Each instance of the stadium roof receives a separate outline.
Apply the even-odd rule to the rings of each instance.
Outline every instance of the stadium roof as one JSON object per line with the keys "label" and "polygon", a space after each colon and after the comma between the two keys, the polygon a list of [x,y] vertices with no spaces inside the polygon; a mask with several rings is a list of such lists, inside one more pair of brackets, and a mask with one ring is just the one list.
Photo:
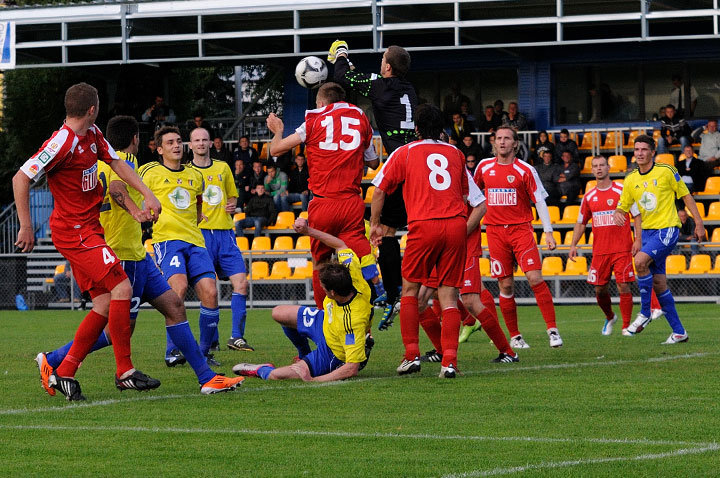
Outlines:
{"label": "stadium roof", "polygon": [[338,37],[348,40],[353,52],[377,52],[392,44],[400,44],[411,50],[514,48],[561,45],[583,45],[697,39],[718,39],[718,0],[657,0],[650,2],[635,0],[459,0],[449,1],[427,0],[234,0],[104,1],[57,6],[15,7],[0,9],[0,21],[15,22],[17,68],[199,61],[230,61],[259,58],[263,59],[325,54],[327,46]]}

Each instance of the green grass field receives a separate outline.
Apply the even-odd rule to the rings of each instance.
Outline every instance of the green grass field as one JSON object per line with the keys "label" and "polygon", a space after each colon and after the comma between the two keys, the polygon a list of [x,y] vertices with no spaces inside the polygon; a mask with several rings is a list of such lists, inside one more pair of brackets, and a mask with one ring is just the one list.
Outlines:
{"label": "green grass field", "polygon": [[[520,307],[520,327],[532,349],[520,351],[520,364],[490,364],[497,353],[481,331],[460,347],[459,365],[463,375],[454,380],[437,379],[440,364],[424,364],[422,373],[401,378],[394,373],[402,352],[398,321],[388,332],[373,331],[377,342],[369,365],[358,378],[338,383],[266,382],[249,377],[237,392],[203,397],[189,365],[168,370],[163,361],[165,337],[162,317],[155,311],[141,311],[133,342],[133,359],[139,368],[162,381],[160,389],[145,393],[116,391],[113,380],[114,362],[110,348],[89,356],[77,374],[88,401],[70,404],[59,394],[52,398],[42,391],[33,357],[69,340],[84,313],[48,311],[0,312],[0,377],[0,473],[4,476],[238,476],[502,476],[520,473],[531,476],[720,476],[720,438],[718,309],[717,305],[679,305],[691,341],[685,344],[661,346],[671,331],[663,318],[635,337],[601,336],[600,310],[589,306],[558,307],[558,324],[566,346],[550,350],[537,307]],[[288,363],[296,353],[267,311],[251,311],[246,335],[257,352],[220,351],[216,354],[226,374],[237,361]],[[230,333],[230,311],[223,311],[220,328],[224,338]],[[191,323],[197,324],[197,311],[190,311]],[[431,348],[426,338],[421,348]]]}

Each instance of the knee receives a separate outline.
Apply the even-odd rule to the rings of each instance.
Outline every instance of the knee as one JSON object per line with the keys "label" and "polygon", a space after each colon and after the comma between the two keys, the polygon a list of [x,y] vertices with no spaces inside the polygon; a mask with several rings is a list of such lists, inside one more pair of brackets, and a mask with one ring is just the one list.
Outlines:
{"label": "knee", "polygon": [[132,286],[129,281],[126,279],[114,287],[111,292],[111,300],[129,300],[132,296]]}

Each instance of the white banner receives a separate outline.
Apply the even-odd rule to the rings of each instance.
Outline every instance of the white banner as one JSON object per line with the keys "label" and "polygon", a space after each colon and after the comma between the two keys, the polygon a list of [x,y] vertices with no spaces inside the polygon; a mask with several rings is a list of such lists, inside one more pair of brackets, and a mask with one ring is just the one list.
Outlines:
{"label": "white banner", "polygon": [[15,48],[15,23],[11,21],[0,22],[0,70],[13,69],[15,68],[16,55]]}

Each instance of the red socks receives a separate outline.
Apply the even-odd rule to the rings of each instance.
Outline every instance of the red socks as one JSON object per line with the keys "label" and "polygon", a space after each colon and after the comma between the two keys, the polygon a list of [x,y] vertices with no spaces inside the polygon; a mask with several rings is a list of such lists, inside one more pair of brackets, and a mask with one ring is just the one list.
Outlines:
{"label": "red socks", "polygon": [[442,366],[447,367],[452,363],[457,367],[457,352],[459,335],[459,331],[461,323],[461,315],[458,309],[452,307],[443,310],[441,333],[442,350],[443,350]]}
{"label": "red socks", "polygon": [[435,348],[436,352],[442,355],[441,330],[441,324],[440,320],[431,308],[427,307],[420,315],[420,324]]}
{"label": "red socks", "polygon": [[[130,300],[110,300],[109,313],[107,320],[110,336],[116,361],[117,371],[117,376],[120,377],[126,372],[133,368],[131,357],[131,352],[130,339],[131,335],[130,320]],[[94,339],[97,340],[98,332]]]}
{"label": "red socks", "polygon": [[419,319],[418,302],[417,297],[407,296],[403,296],[400,301],[401,305],[400,312],[400,318],[401,334],[405,350],[405,359],[412,360],[420,356],[419,345]]}
{"label": "red socks", "polygon": [[499,324],[497,317],[493,317],[489,309],[485,308],[478,316],[483,329],[488,336],[493,342],[499,352],[514,355],[514,352],[510,346],[508,340]]}
{"label": "red socks", "polygon": [[633,306],[633,297],[631,293],[620,294],[620,308],[622,319],[623,324],[623,328],[627,328],[631,322]]}
{"label": "red socks", "polygon": [[475,324],[476,318],[469,313],[460,299],[458,299],[457,303],[458,309],[461,315],[462,325],[467,326],[471,326]]}
{"label": "red socks", "polygon": [[312,278],[314,301],[315,299],[316,306],[319,310],[323,310],[323,303],[325,296],[324,290],[321,285],[319,278],[319,272],[316,268],[313,272]]}
{"label": "red socks", "polygon": [[611,302],[611,298],[608,292],[602,293],[596,293],[596,299],[599,306],[604,313],[607,320],[612,320],[614,314],[612,308]]}
{"label": "red socks", "polygon": [[662,308],[659,302],[656,294],[653,288],[651,295],[651,310],[658,309],[662,309]]}
{"label": "red socks", "polygon": [[496,321],[498,321],[498,317],[495,306],[494,298],[490,292],[486,289],[482,289],[480,296],[481,302],[485,306]]}
{"label": "red socks", "polygon": [[516,303],[513,295],[510,297],[504,297],[501,293],[499,296],[499,306],[509,333],[510,337],[520,335],[518,328],[518,323]]}
{"label": "red socks", "polygon": [[538,306],[548,329],[556,327],[556,319],[553,301],[547,282],[543,281],[542,282],[532,287],[536,300]]}
{"label": "red socks", "polygon": [[108,321],[107,317],[105,317],[91,310],[86,316],[79,326],[76,332],[73,343],[67,355],[61,364],[57,367],[56,372],[58,376],[73,378],[77,370],[81,363],[88,354],[97,340]]}

